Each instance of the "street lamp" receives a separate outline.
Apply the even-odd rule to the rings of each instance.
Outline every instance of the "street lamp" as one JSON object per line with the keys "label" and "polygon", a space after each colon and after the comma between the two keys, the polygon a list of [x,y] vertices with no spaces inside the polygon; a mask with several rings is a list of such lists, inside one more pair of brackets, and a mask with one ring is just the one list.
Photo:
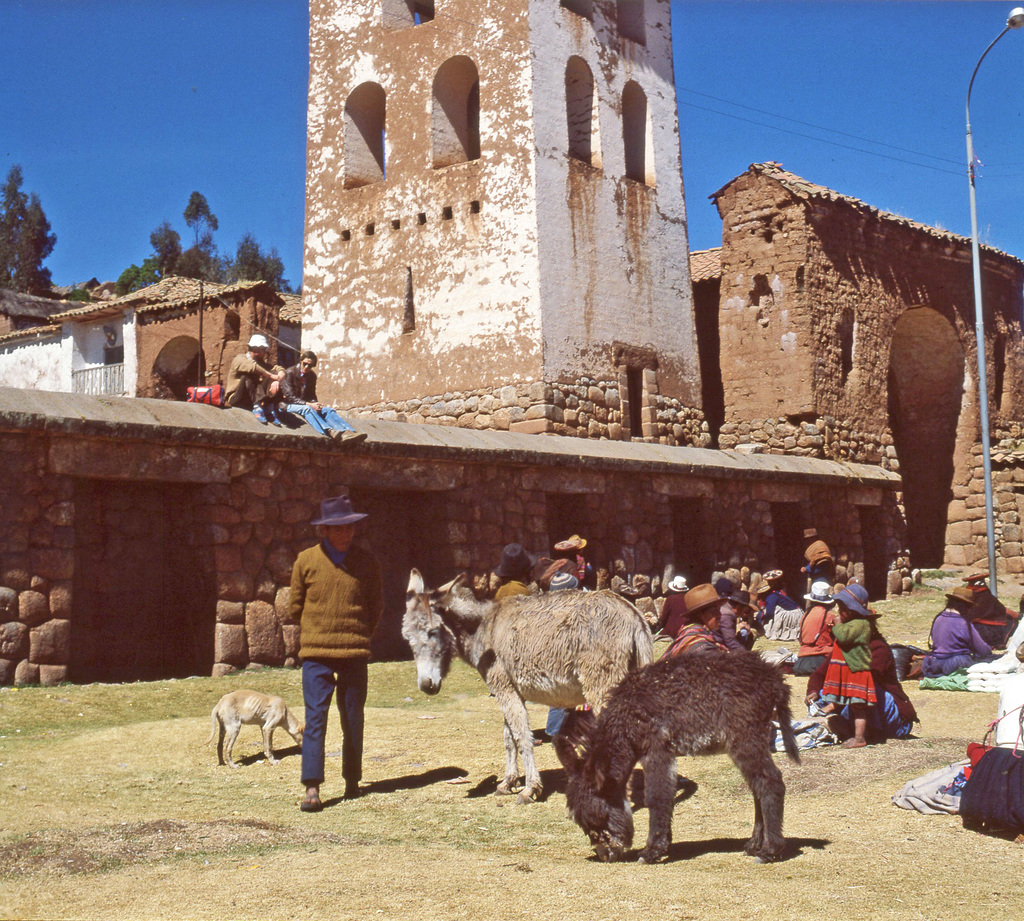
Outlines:
{"label": "street lamp", "polygon": [[996,562],[989,426],[985,339],[975,184],[975,166],[970,119],[970,98],[974,80],[983,60],[999,40],[1010,30],[1024,28],[1024,8],[1018,7],[1012,10],[1004,29],[988,46],[976,65],[969,84],[966,101],[966,137],[971,217],[973,277],[978,365],[978,382],[986,515],[986,525],[989,565],[989,587],[992,594],[998,596],[998,585]]}

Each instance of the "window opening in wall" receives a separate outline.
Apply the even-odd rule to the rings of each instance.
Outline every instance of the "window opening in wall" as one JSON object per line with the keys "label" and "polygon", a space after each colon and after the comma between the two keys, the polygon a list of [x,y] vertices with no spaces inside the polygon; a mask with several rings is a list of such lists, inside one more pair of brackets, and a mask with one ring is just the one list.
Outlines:
{"label": "window opening in wall", "polygon": [[348,242],[351,238],[351,231],[346,229],[347,230],[342,230],[340,235],[343,242]]}
{"label": "window opening in wall", "polygon": [[616,7],[618,33],[626,38],[641,44],[646,44],[645,29],[645,5],[644,0],[617,0]]}
{"label": "window opening in wall", "polygon": [[421,212],[417,214],[417,225],[425,225],[427,222],[427,216],[425,212]]}
{"label": "window opening in wall", "polygon": [[392,219],[391,223],[391,227],[393,230],[397,230],[401,228],[401,223],[400,219]]}
{"label": "window opening in wall", "polygon": [[567,65],[565,75],[566,111],[569,156],[595,167],[600,167],[599,119],[595,83],[590,66],[579,56],[571,56]]}
{"label": "window opening in wall", "polygon": [[650,186],[654,186],[653,148],[653,135],[647,97],[642,88],[634,81],[628,81],[624,88],[622,98],[623,137],[625,158],[625,171],[627,177]]}
{"label": "window opening in wall", "polygon": [[372,236],[375,232],[375,223],[368,223],[365,228],[365,232],[367,236]]}
{"label": "window opening in wall", "polygon": [[628,421],[631,439],[641,438],[643,436],[642,417],[643,389],[643,369],[638,367],[628,367],[626,372],[627,386],[627,397]]}
{"label": "window opening in wall", "polygon": [[435,15],[435,5],[434,0],[382,0],[382,21],[385,28],[391,30],[403,29],[432,21]]}
{"label": "window opening in wall", "polygon": [[593,19],[593,0],[561,0],[560,4],[562,8],[566,9],[589,20]]}
{"label": "window opening in wall", "polygon": [[239,314],[234,310],[229,310],[225,312],[223,328],[223,338],[225,342],[230,341],[237,341],[240,337],[240,330],[241,322]]}
{"label": "window opening in wall", "polygon": [[445,61],[438,70],[433,83],[432,130],[433,166],[439,168],[480,158],[480,135],[479,131],[480,99],[479,81],[476,67],[472,60],[464,56],[458,56]]}
{"label": "window opening in wall", "polygon": [[453,210],[451,206],[444,206],[442,210],[442,219],[446,221],[452,220],[453,216]]}
{"label": "window opening in wall", "polygon": [[405,299],[402,330],[404,334],[415,330],[415,304],[412,272],[411,267],[406,267],[406,284]]}
{"label": "window opening in wall", "polygon": [[759,326],[766,329],[769,325],[774,299],[774,295],[766,275],[760,274],[754,276],[749,298],[750,305],[757,308],[756,317]]}
{"label": "window opening in wall", "polygon": [[994,409],[998,411],[1002,406],[1004,386],[1006,357],[1006,348],[1004,336],[1000,332],[995,338],[992,362],[993,368],[993,401]]}
{"label": "window opening in wall", "polygon": [[804,289],[805,271],[804,266],[799,266],[796,271],[796,288],[798,293],[803,293]]}
{"label": "window opening in wall", "polygon": [[481,204],[479,200],[474,200],[470,202],[470,213],[475,214],[480,213],[481,208]]}
{"label": "window opening in wall", "polygon": [[837,332],[837,336],[840,349],[840,384],[845,385],[853,368],[853,363],[855,336],[855,317],[853,309],[847,309],[842,312]]}
{"label": "window opening in wall", "polygon": [[353,188],[384,180],[385,176],[385,110],[386,98],[383,88],[376,83],[366,82],[355,88],[349,96],[345,106],[343,132],[343,171],[345,188]]}

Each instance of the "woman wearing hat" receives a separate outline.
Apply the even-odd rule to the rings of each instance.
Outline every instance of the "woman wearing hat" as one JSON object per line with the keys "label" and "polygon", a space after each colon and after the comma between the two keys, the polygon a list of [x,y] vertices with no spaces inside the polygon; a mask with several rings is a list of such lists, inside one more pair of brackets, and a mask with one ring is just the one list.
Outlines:
{"label": "woman wearing hat", "polygon": [[593,568],[586,560],[582,552],[587,547],[587,541],[578,534],[574,534],[566,540],[555,543],[553,549],[556,560],[571,560],[575,567],[572,573],[576,578],[579,585],[587,589],[594,589]]}
{"label": "woman wearing hat", "polygon": [[324,778],[325,760],[324,744],[330,705],[336,688],[343,733],[342,764],[346,800],[358,796],[362,772],[364,708],[367,694],[370,642],[383,610],[382,582],[379,564],[369,552],[353,545],[356,523],[368,516],[355,512],[347,494],[322,501],[320,516],[311,522],[322,538],[321,543],[300,553],[294,563],[290,589],[290,614],[300,625],[301,637],[302,681],[306,719],[302,749],[302,781],[306,793],[299,807],[306,812],[317,812],[323,809],[319,793]]}
{"label": "woman wearing hat", "polygon": [[783,570],[775,569],[763,574],[764,581],[757,591],[758,610],[756,624],[770,640],[794,640],[799,627],[799,614],[791,613],[801,611],[800,607],[786,592],[783,582]]}
{"label": "woman wearing hat", "polygon": [[969,666],[978,661],[991,659],[992,649],[982,638],[970,618],[975,602],[974,592],[968,586],[961,586],[947,594],[947,606],[932,622],[930,640],[932,651],[923,659],[922,670],[925,677],[939,677]]}
{"label": "woman wearing hat", "polygon": [[719,641],[729,650],[743,649],[748,651],[753,645],[757,636],[754,627],[756,606],[751,602],[749,593],[742,590],[734,590],[721,606],[719,626],[715,632]]}
{"label": "woman wearing hat", "polygon": [[810,592],[804,598],[812,605],[801,620],[799,631],[800,646],[793,671],[796,676],[809,676],[828,661],[834,641],[831,629],[834,621],[833,609],[835,601],[831,594],[829,582],[817,581],[812,584]]}
{"label": "woman wearing hat", "polygon": [[679,655],[708,654],[726,653],[728,650],[717,634],[720,624],[722,601],[713,585],[707,583],[695,587],[684,595],[687,608],[687,622],[681,627],[675,640],[665,654],[665,658]]}
{"label": "woman wearing hat", "polygon": [[510,543],[503,548],[501,561],[494,571],[502,583],[495,595],[495,600],[500,600],[511,596],[531,593],[528,584],[534,561],[520,543]]}
{"label": "woman wearing hat", "polygon": [[867,607],[868,595],[862,585],[852,584],[835,595],[839,619],[832,627],[834,641],[825,677],[822,699],[833,706],[833,712],[848,706],[853,721],[854,736],[843,744],[846,748],[861,747],[867,744],[866,735],[869,708],[877,705],[878,697],[871,669],[871,621],[878,615]]}
{"label": "woman wearing hat", "polygon": [[680,630],[687,621],[687,610],[685,596],[689,588],[685,577],[677,574],[668,584],[668,594],[664,603],[659,621],[659,627],[661,634],[675,640]]}
{"label": "woman wearing hat", "polygon": [[[840,705],[824,696],[827,677],[832,667],[831,657],[825,660],[809,678],[806,699],[808,704],[817,703],[830,715],[829,727],[839,738],[850,741],[850,747],[858,747],[857,718],[866,718],[866,723],[861,725],[861,737],[865,742],[907,737],[918,720],[916,710],[899,681],[890,646],[877,628],[877,614],[867,607],[868,594],[862,586],[853,584],[837,594],[835,600],[839,606],[841,616],[849,617],[851,612],[863,623],[865,611],[869,635],[867,652],[871,679],[877,701],[874,706],[859,706],[856,702]],[[819,589],[811,591],[817,598],[811,600],[815,608],[820,607],[815,602],[823,597]],[[842,623],[833,627],[842,630]],[[823,583],[826,591],[829,584]],[[841,615],[845,608],[847,615]]]}

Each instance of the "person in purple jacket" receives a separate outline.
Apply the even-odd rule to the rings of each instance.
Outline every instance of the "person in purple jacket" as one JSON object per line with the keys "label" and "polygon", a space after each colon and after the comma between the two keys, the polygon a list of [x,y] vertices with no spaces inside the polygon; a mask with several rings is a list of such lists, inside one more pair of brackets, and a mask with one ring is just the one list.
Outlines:
{"label": "person in purple jacket", "polygon": [[930,642],[932,650],[923,660],[922,670],[924,677],[940,677],[990,658],[992,654],[991,648],[981,637],[968,617],[975,603],[971,590],[964,585],[947,594],[947,606],[932,622]]}

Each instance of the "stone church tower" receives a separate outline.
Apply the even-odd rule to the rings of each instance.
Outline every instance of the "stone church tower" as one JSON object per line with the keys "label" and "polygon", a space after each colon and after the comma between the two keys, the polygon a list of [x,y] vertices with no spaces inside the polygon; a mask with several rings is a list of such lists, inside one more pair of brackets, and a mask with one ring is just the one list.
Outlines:
{"label": "stone church tower", "polygon": [[704,444],[697,349],[693,320],[668,0],[311,0],[303,343],[320,355],[321,398],[388,419],[613,439],[643,438],[670,444]]}

